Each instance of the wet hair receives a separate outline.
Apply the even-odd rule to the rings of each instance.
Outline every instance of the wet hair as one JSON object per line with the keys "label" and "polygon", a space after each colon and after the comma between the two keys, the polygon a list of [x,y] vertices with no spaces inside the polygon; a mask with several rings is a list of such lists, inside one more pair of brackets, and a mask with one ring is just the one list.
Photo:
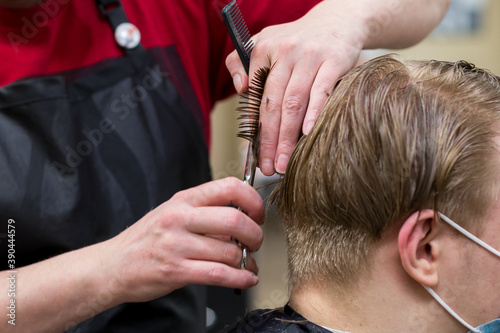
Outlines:
{"label": "wet hair", "polygon": [[467,62],[419,61],[400,61],[391,55],[374,59],[347,73],[337,84],[309,135],[302,137],[292,155],[286,172],[271,194],[271,200],[281,217],[287,243],[289,274],[291,286],[312,279],[320,279],[345,288],[357,282],[360,274],[370,268],[370,252],[385,231],[398,226],[413,213],[429,208],[443,213],[470,230],[478,226],[485,215],[495,194],[497,153],[493,138],[498,135],[495,128],[500,118],[500,78]]}

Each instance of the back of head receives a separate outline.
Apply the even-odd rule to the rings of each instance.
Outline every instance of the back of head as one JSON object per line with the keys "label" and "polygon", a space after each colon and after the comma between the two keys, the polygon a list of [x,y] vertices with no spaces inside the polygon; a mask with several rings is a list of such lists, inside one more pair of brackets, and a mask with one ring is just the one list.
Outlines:
{"label": "back of head", "polygon": [[384,56],[364,64],[345,75],[335,88],[310,134],[300,140],[291,158],[285,176],[278,184],[270,198],[282,218],[288,249],[290,281],[292,285],[313,279],[320,279],[338,286],[341,290],[357,282],[360,275],[370,267],[370,251],[385,231],[397,226],[412,213],[428,208],[439,210],[463,226],[475,229],[486,212],[493,198],[494,170],[497,161],[493,137],[498,135],[495,128],[500,118],[500,78],[465,62],[414,61],[402,63],[390,56]]}

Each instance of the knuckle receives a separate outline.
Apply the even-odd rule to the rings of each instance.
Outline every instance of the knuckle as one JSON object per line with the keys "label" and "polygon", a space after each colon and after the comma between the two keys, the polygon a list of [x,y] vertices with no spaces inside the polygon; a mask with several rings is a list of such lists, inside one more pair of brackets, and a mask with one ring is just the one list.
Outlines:
{"label": "knuckle", "polygon": [[316,57],[324,52],[324,45],[319,43],[306,43],[308,44],[301,46],[301,51],[304,59],[305,58]]}
{"label": "knuckle", "polygon": [[304,104],[301,98],[296,95],[298,94],[293,94],[290,96],[285,97],[283,104],[284,108],[283,107],[283,112],[285,115],[289,115],[294,116],[304,111]]}
{"label": "knuckle", "polygon": [[236,209],[229,209],[226,214],[225,218],[224,218],[227,229],[231,231],[234,231],[239,229],[241,221],[241,215],[242,213]]}
{"label": "knuckle", "polygon": [[164,226],[176,226],[179,222],[184,220],[190,216],[190,211],[186,210],[184,204],[177,204],[175,205],[168,205],[163,209],[161,211],[159,215],[160,223]]}
{"label": "knuckle", "polygon": [[239,247],[235,246],[235,244],[229,244],[225,245],[221,251],[221,252],[223,256],[223,261],[226,263],[234,263],[236,259],[239,262],[241,254]]}
{"label": "knuckle", "polygon": [[280,111],[281,113],[281,104],[277,102],[274,98],[271,98],[267,96],[264,96],[262,100],[261,111],[265,114],[263,115],[268,115],[279,114]]}
{"label": "knuckle", "polygon": [[289,37],[283,40],[282,40],[279,46],[280,53],[287,53],[291,52],[299,45],[298,38],[294,37]]}
{"label": "knuckle", "polygon": [[261,158],[268,157],[266,153],[274,151],[276,147],[276,143],[273,140],[261,138],[260,141],[260,154],[259,154]]}
{"label": "knuckle", "polygon": [[225,177],[223,181],[224,185],[224,189],[227,195],[232,196],[239,190],[240,184],[241,183],[237,178],[233,177],[227,177],[226,179]]}
{"label": "knuckle", "polygon": [[268,26],[264,28],[263,28],[259,35],[260,37],[261,35],[261,40],[265,40],[264,41],[270,36],[274,36],[274,34],[275,26]]}
{"label": "knuckle", "polygon": [[162,278],[170,278],[178,275],[181,270],[181,268],[182,264],[180,262],[176,261],[169,261],[157,266],[157,268]]}
{"label": "knuckle", "polygon": [[217,285],[218,284],[222,283],[224,281],[227,274],[223,267],[219,267],[221,266],[217,266],[212,268],[208,271],[208,279],[213,282],[212,283]]}
{"label": "knuckle", "polygon": [[177,192],[172,196],[170,200],[173,201],[184,201],[186,197],[186,194],[187,190],[183,190],[178,192]]}

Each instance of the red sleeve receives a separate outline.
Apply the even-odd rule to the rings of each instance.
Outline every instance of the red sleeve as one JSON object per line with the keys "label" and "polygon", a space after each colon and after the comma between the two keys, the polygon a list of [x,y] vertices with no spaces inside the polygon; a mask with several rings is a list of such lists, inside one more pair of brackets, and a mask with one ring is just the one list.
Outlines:
{"label": "red sleeve", "polygon": [[[210,72],[211,82],[215,82],[210,91],[213,102],[235,93],[231,78],[225,66],[225,60],[228,54],[235,49],[222,20],[221,14],[222,8],[231,1],[213,0],[208,0],[211,4],[211,8],[209,12],[210,35],[211,39]],[[238,5],[246,22],[250,32],[253,36],[267,26],[279,24],[293,21],[301,17],[322,0],[312,0],[292,1],[282,0],[262,1],[238,0]]]}

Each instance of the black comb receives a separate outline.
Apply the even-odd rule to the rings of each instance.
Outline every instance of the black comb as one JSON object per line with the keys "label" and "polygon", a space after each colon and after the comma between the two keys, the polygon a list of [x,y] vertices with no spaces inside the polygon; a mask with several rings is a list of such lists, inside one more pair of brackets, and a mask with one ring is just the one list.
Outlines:
{"label": "black comb", "polygon": [[222,11],[222,15],[224,22],[245,69],[248,75],[249,71],[250,57],[254,46],[253,42],[250,38],[250,33],[243,18],[243,17],[235,0],[224,7]]}

